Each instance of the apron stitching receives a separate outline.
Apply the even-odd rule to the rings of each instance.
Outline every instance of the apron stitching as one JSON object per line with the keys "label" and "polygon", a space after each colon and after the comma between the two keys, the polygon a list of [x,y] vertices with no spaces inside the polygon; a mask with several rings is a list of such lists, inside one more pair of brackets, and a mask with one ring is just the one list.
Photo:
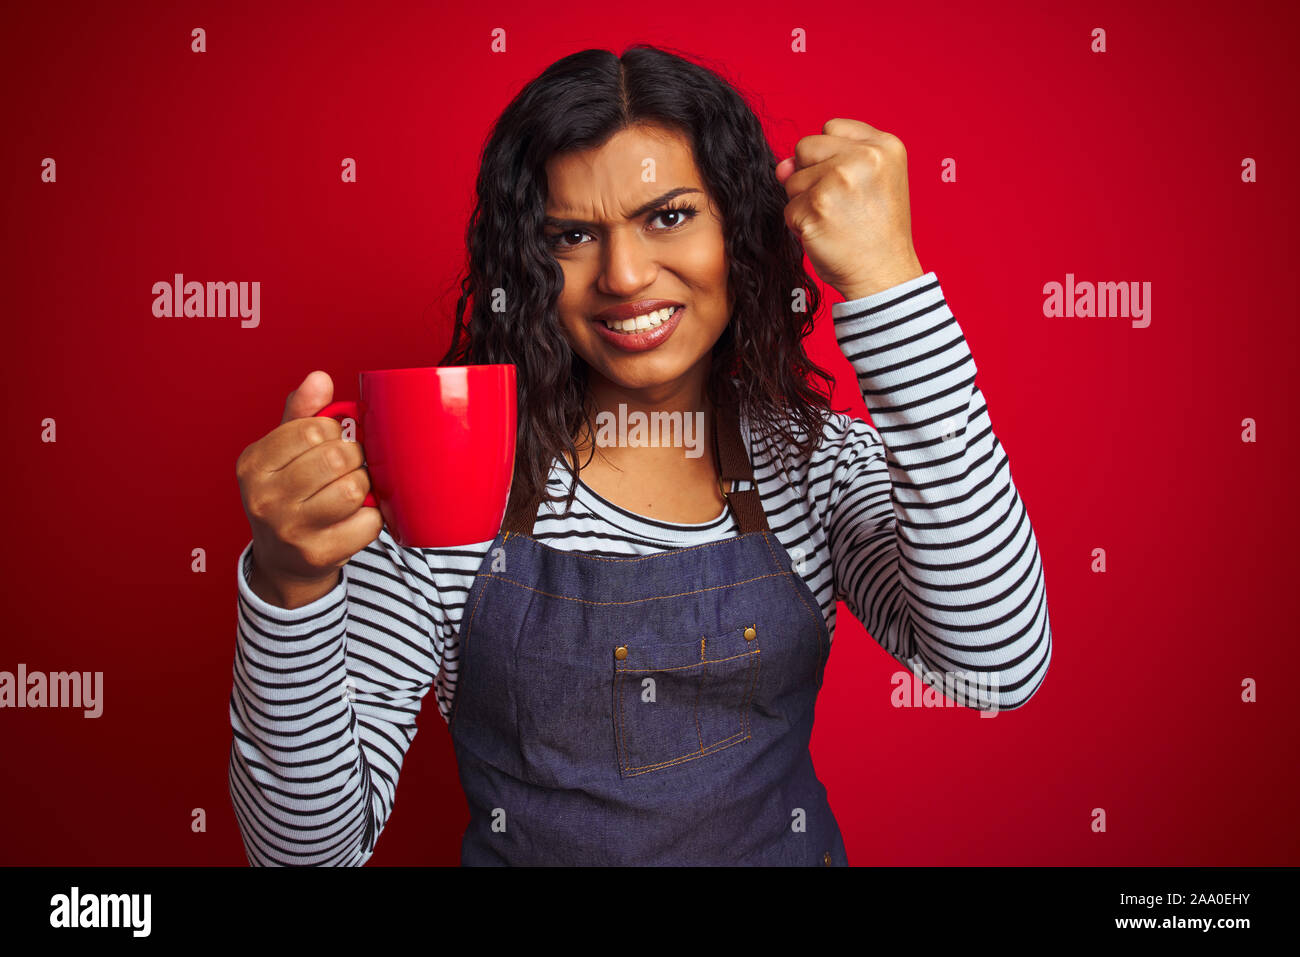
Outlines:
{"label": "apron stitching", "polygon": [[[694,706],[694,715],[697,728],[697,735],[699,743],[699,753],[703,755],[705,750],[699,718],[699,701],[703,684],[707,675],[707,662],[701,668],[699,679],[697,682],[697,693]],[[704,638],[701,638],[701,661],[703,661]]]}
{"label": "apron stitching", "polygon": [[465,676],[467,660],[466,653],[468,638],[473,626],[473,621],[486,590],[485,588],[481,588],[465,627],[459,636],[458,667],[456,690],[448,720],[449,730],[455,717],[458,706],[463,697],[460,693],[462,682]]}
{"label": "apron stitching", "polygon": [[761,646],[754,650],[754,663],[752,680],[750,689],[742,706],[742,716],[743,722],[742,726],[747,736],[750,732],[749,728],[750,706],[754,692],[757,687],[759,670],[761,666]]}
{"label": "apron stitching", "polygon": [[746,533],[717,541],[644,555],[623,557],[609,557],[585,554],[581,552],[555,548],[547,545],[534,537],[515,531],[515,537],[528,539],[540,547],[548,551],[584,560],[620,564],[628,564],[655,559],[660,559],[680,554],[684,554],[694,551],[731,545],[750,535],[767,533],[760,531]]}
{"label": "apron stitching", "polygon": [[640,774],[670,766],[713,754],[750,738],[750,734],[743,730],[734,735],[710,745],[707,751],[694,752],[651,765],[640,766],[625,769],[636,774]]}
{"label": "apron stitching", "polygon": [[682,597],[735,587],[774,577],[787,577],[789,573],[774,572],[741,581],[678,593],[659,595],[628,601],[594,601],[550,593],[502,576],[489,573],[481,575],[481,578],[498,580],[554,599],[572,601],[594,606],[610,606],[633,605],[649,601],[655,601]]}
{"label": "apron stitching", "polygon": [[618,669],[614,684],[614,694],[617,707],[615,714],[616,741],[620,771],[627,771],[622,729],[622,697],[620,693],[623,679],[623,669]]}
{"label": "apron stitching", "polygon": [[[824,618],[818,613],[814,613],[807,602],[794,579],[794,573],[792,569],[782,573],[789,576],[789,582],[797,597],[808,613],[814,617],[818,639],[818,646],[819,662],[824,653],[824,646],[822,638],[822,633],[826,626]],[[776,555],[769,536],[764,532],[764,539],[774,560],[780,568],[780,562]]]}
{"label": "apron stitching", "polygon": [[[698,662],[690,665],[676,666],[664,668],[621,668],[619,673],[663,672],[692,669],[698,667],[702,664]],[[742,653],[721,659],[713,659],[702,663],[707,664],[712,663],[721,663],[757,654],[757,651],[747,651]]]}

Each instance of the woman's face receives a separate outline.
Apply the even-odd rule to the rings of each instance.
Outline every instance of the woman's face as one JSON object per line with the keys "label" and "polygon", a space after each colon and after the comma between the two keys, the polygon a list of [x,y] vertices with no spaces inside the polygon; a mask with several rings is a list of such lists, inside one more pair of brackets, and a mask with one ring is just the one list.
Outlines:
{"label": "woman's face", "polygon": [[[731,317],[722,218],[702,182],[688,141],[672,130],[639,125],[619,132],[599,149],[556,155],[547,163],[548,189],[544,238],[551,253],[564,270],[564,285],[557,304],[562,328],[573,350],[588,364],[597,389],[606,382],[625,392],[640,392],[642,401],[651,402],[682,389],[702,389],[709,366],[709,353]],[[658,299],[683,306],[656,330],[646,328],[625,339],[594,317],[611,307]],[[637,306],[640,313],[657,310]]]}

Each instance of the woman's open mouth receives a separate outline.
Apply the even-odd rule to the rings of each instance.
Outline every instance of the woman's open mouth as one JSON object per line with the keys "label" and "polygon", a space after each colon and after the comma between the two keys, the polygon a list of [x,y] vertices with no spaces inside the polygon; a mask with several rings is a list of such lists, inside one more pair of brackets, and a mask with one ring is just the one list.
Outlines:
{"label": "woman's open mouth", "polygon": [[597,319],[592,320],[595,327],[604,340],[622,350],[630,352],[642,352],[657,347],[669,338],[679,323],[685,311],[685,306],[660,308],[628,320],[608,322]]}

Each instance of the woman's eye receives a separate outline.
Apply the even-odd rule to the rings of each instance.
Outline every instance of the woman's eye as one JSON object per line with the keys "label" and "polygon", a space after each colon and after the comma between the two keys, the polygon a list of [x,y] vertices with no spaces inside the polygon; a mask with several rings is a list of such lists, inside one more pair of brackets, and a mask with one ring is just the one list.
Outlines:
{"label": "woman's eye", "polygon": [[695,212],[694,208],[690,207],[679,207],[661,210],[655,214],[655,219],[662,217],[675,217],[675,220],[671,223],[666,224],[666,229],[674,229],[682,225],[694,216]]}
{"label": "woman's eye", "polygon": [[570,245],[576,245],[580,244],[580,237],[586,235],[584,232],[576,230],[568,230],[570,231],[552,234],[548,239],[549,244],[554,247],[563,248],[569,248],[570,244],[567,244],[561,241],[571,237],[578,237],[578,241]]}

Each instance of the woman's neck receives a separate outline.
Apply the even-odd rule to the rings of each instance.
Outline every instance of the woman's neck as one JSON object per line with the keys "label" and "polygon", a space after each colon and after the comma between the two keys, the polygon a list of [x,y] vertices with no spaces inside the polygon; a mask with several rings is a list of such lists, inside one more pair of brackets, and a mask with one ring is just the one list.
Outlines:
{"label": "woman's neck", "polygon": [[589,418],[576,442],[580,462],[587,462],[593,441],[596,447],[592,462],[603,461],[604,466],[618,471],[693,472],[705,461],[711,462],[712,406],[704,384],[708,369],[704,363],[676,381],[639,389],[626,387],[594,374],[589,376],[587,403]]}

